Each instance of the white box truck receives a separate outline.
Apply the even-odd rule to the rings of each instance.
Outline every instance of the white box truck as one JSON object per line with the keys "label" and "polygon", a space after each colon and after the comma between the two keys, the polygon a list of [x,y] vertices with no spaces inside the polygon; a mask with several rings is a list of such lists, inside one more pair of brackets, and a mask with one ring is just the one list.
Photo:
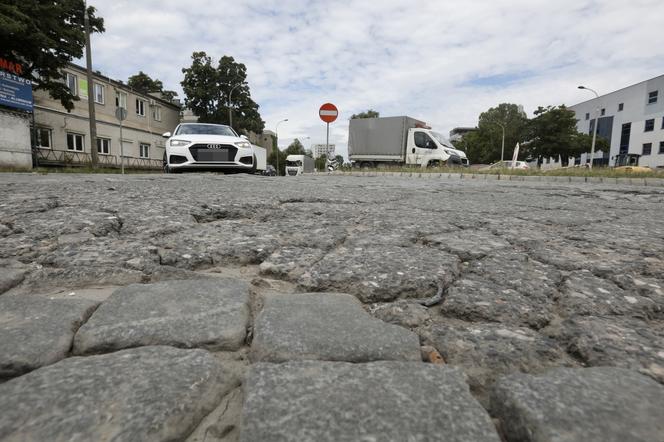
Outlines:
{"label": "white box truck", "polygon": [[252,144],[253,151],[256,164],[256,173],[262,174],[266,170],[267,166],[267,153],[266,149],[260,146],[254,145]]}
{"label": "white box truck", "polygon": [[286,165],[285,170],[287,176],[295,176],[300,175],[304,173],[310,173],[314,172],[315,163],[313,159],[305,155],[288,155],[286,159]]}
{"label": "white box truck", "polygon": [[464,152],[454,148],[448,140],[439,133],[432,130],[426,123],[407,116],[360,119],[351,119],[349,126],[349,159],[354,166],[364,168],[383,166],[398,166],[415,165],[423,167],[450,166],[469,166],[469,162]]}

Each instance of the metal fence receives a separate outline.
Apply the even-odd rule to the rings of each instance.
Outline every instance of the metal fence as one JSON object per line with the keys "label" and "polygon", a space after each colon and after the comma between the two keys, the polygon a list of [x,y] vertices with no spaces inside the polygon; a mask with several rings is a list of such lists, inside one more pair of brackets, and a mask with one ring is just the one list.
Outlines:
{"label": "metal fence", "polygon": [[[36,159],[39,166],[63,166],[80,167],[92,165],[91,154],[87,152],[38,148],[36,151]],[[127,168],[142,169],[162,169],[162,160],[124,156],[124,165]],[[120,157],[112,155],[100,155],[98,157],[98,166],[104,167],[115,168],[121,167]]]}

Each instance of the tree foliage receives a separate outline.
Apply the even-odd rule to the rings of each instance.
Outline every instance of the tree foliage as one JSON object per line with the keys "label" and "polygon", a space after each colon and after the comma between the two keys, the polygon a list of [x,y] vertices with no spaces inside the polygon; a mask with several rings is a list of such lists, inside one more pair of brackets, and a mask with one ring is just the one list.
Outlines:
{"label": "tree foliage", "polygon": [[185,104],[198,117],[200,122],[211,123],[230,124],[228,111],[229,97],[231,97],[230,104],[233,114],[233,128],[240,131],[252,131],[260,134],[264,128],[264,123],[258,111],[259,106],[251,99],[249,86],[246,81],[247,75],[245,64],[235,62],[234,58],[229,56],[222,56],[215,68],[212,58],[204,52],[193,52],[192,57],[192,65],[188,68],[183,68],[184,78],[181,83],[185,96]]}
{"label": "tree foliage", "polygon": [[128,86],[137,91],[144,94],[159,92],[166,100],[171,100],[178,94],[174,91],[164,90],[163,83],[160,79],[153,79],[147,74],[140,70],[139,73],[134,75],[130,76],[127,82]]}
{"label": "tree foliage", "polygon": [[357,114],[353,114],[350,118],[351,119],[355,119],[374,118],[379,118],[380,114],[378,111],[375,111],[371,109],[370,109],[365,112],[362,112]]}
{"label": "tree foliage", "polygon": [[[577,131],[575,113],[563,105],[555,106],[539,107],[534,113],[535,117],[530,122],[530,136],[525,150],[528,156],[539,159],[552,157],[556,158],[560,155],[563,165],[567,165],[570,157],[579,157],[582,153],[591,151],[592,137]],[[609,145],[604,138],[597,137],[596,146],[598,150],[604,149]]]}
{"label": "tree foliage", "polygon": [[528,135],[528,119],[520,106],[510,103],[503,103],[480,114],[477,130],[467,134],[459,141],[455,143],[456,147],[464,151],[472,163],[492,163],[501,159],[503,129],[501,125],[505,127],[505,147],[504,158],[511,158],[513,150],[517,142],[522,142],[526,140]]}
{"label": "tree foliage", "polygon": [[[85,44],[84,12],[85,5],[83,0],[40,1],[16,0],[3,0],[0,4],[0,57],[23,66],[23,75],[33,80],[36,89],[46,90],[54,99],[59,100],[68,111],[74,108],[74,102],[79,98],[73,95],[63,81],[62,69],[71,61],[82,57]],[[91,32],[104,32],[104,19],[95,15],[96,9],[90,5],[87,9],[89,15]]]}
{"label": "tree foliage", "polygon": [[306,155],[306,153],[304,147],[297,137],[286,149],[285,152],[286,155]]}

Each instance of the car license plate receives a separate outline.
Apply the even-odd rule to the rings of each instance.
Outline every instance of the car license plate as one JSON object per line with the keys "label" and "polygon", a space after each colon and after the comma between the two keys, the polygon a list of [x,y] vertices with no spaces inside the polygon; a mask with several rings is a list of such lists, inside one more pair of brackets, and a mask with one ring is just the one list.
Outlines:
{"label": "car license plate", "polygon": [[228,149],[203,149],[198,151],[198,161],[229,161],[229,153]]}

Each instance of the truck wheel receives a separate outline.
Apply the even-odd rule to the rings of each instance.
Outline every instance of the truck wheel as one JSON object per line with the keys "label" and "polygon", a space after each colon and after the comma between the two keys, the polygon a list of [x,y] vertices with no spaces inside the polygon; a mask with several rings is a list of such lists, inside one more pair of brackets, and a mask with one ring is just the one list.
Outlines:
{"label": "truck wheel", "polygon": [[432,161],[431,161],[427,164],[427,168],[439,168],[440,166],[440,161],[436,160]]}

